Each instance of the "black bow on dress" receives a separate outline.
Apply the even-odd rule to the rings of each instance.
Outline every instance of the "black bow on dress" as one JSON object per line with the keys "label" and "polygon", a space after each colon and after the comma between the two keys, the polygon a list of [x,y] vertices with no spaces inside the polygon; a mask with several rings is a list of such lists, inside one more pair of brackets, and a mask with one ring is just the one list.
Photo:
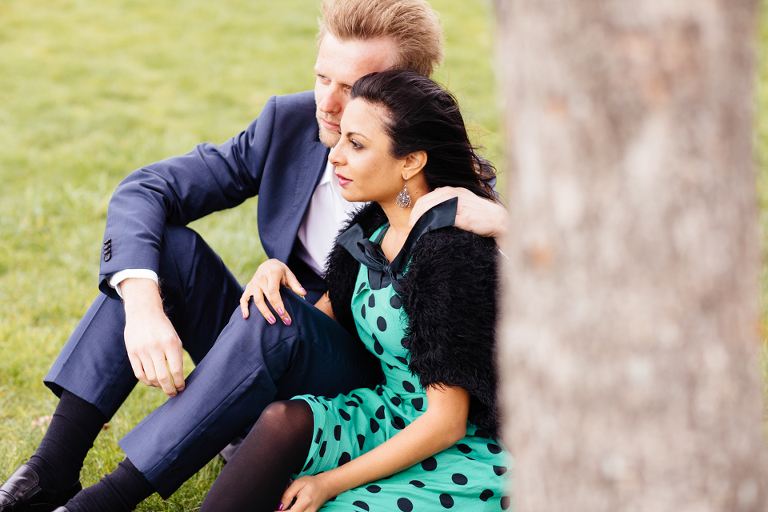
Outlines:
{"label": "black bow on dress", "polygon": [[388,227],[388,222],[375,241],[371,241],[364,235],[362,227],[358,224],[354,224],[337,238],[337,243],[345,249],[358,261],[368,267],[368,276],[371,289],[382,289],[391,283],[397,294],[402,293],[401,281],[411,255],[411,250],[421,235],[430,231],[454,225],[457,207],[458,198],[452,198],[435,206],[422,215],[411,230],[402,248],[391,264],[382,251],[380,243]]}

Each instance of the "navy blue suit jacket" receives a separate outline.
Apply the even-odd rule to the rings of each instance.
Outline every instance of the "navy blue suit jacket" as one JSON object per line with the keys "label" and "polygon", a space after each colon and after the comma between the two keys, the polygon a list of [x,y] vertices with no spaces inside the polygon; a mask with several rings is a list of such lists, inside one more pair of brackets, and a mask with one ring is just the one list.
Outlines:
{"label": "navy blue suit jacket", "polygon": [[[189,153],[146,166],[131,173],[117,188],[109,205],[100,269],[100,289],[106,294],[117,297],[106,281],[111,274],[129,268],[143,268],[158,272],[160,246],[165,225],[185,225],[210,213],[239,205],[247,199],[258,195],[258,226],[263,248],[268,256],[288,263],[300,224],[325,166],[329,150],[319,141],[313,92],[295,94],[270,98],[257,119],[245,130],[222,145],[201,144]],[[318,278],[305,266],[297,274],[298,279]],[[298,265],[294,257],[292,267]]]}

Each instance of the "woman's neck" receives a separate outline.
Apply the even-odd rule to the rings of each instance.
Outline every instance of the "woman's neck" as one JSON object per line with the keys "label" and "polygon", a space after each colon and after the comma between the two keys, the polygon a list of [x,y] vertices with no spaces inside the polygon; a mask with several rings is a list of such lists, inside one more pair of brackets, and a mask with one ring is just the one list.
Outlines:
{"label": "woman's neck", "polygon": [[[389,222],[390,226],[384,236],[381,243],[382,250],[387,258],[390,262],[395,258],[402,248],[411,230],[409,224],[412,207],[402,208],[394,202],[385,204],[379,203]],[[414,203],[424,193],[411,193],[412,202]]]}

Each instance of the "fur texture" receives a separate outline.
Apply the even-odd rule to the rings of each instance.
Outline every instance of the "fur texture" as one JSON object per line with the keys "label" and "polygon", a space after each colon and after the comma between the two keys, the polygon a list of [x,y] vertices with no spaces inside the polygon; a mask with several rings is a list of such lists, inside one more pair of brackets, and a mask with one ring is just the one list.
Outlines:
{"label": "fur texture", "polygon": [[[402,302],[408,318],[407,334],[402,343],[411,355],[409,368],[425,388],[437,384],[463,387],[471,394],[469,420],[495,437],[498,425],[496,394],[496,378],[494,342],[497,307],[496,299],[497,281],[496,262],[498,252],[494,241],[451,227],[423,234],[413,249],[412,259],[404,276]],[[359,264],[346,250],[336,244],[329,258],[326,277],[333,309],[339,323],[356,335],[350,304]],[[367,237],[387,220],[379,205],[371,204],[358,212],[346,227],[359,222]]]}

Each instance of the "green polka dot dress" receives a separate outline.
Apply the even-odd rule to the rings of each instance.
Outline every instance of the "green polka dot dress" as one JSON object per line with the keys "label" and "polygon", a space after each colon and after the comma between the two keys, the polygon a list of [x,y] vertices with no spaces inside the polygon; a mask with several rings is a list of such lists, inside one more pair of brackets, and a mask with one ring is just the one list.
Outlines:
{"label": "green polka dot dress", "polygon": [[[391,284],[377,290],[370,288],[367,267],[360,265],[351,306],[359,335],[369,350],[381,360],[385,380],[374,389],[364,388],[330,399],[305,395],[296,398],[308,401],[314,415],[315,435],[303,469],[297,476],[318,474],[344,464],[383,443],[412,422],[427,409],[426,394],[419,381],[408,369],[408,353],[401,344],[406,323],[401,303]],[[485,432],[468,421],[466,436],[458,443],[424,461],[394,475],[346,492],[325,504],[323,511],[422,511],[451,509],[459,511],[489,511],[508,510],[511,500],[503,495],[511,463],[509,453]],[[370,237],[375,240],[384,227],[381,227]]]}

